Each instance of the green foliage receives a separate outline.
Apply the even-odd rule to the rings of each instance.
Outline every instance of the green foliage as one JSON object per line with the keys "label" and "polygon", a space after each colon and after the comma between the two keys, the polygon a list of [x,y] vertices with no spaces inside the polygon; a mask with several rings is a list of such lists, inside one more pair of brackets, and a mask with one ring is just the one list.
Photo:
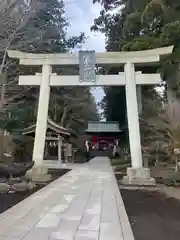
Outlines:
{"label": "green foliage", "polygon": [[12,135],[12,139],[15,145],[14,152],[13,151],[14,160],[17,161],[31,161],[32,159],[33,141],[34,143],[33,138],[22,135],[19,131],[17,132],[13,132]]}
{"label": "green foliage", "polygon": [[164,184],[170,187],[179,187],[180,185],[180,174],[178,173],[172,173],[162,179]]}
{"label": "green foliage", "polygon": [[126,19],[124,24],[123,31],[123,35],[127,37],[129,36],[130,37],[135,36],[133,37],[139,36],[139,28],[141,25],[141,16],[140,12],[134,12],[130,14],[129,14]]}
{"label": "green foliage", "polygon": [[[53,0],[54,1],[45,0],[41,0],[41,8],[36,11],[26,23],[18,32],[14,37],[10,47],[13,49],[34,53],[62,53],[67,52],[74,48],[79,46],[84,42],[85,38],[83,33],[78,36],[67,37],[68,26],[68,22],[65,15],[64,5],[63,1]],[[82,128],[82,124],[73,123],[69,123],[70,119],[80,117],[82,122],[83,116],[87,116],[85,119],[93,118],[98,116],[94,100],[89,88],[83,89],[78,88],[71,89],[57,87],[51,89],[51,98],[49,108],[50,117],[58,123],[70,128],[76,126],[76,128]],[[14,128],[22,128],[30,125],[35,122],[37,113],[37,106],[39,89],[17,86],[17,81],[15,81],[15,85],[10,83],[6,88],[6,101],[7,103],[1,118],[0,125],[5,129],[11,132]],[[26,68],[19,66],[18,62],[13,61],[8,68],[8,83],[12,81],[20,75],[23,74],[34,74],[41,71],[41,68]],[[60,74],[70,74],[70,72],[75,73],[76,69],[64,70],[56,68],[54,71]],[[65,121],[61,122],[61,119],[66,105],[70,105]],[[79,103],[84,101],[85,93],[86,95],[86,103],[89,107],[89,113],[87,105],[86,108]]]}
{"label": "green foliage", "polygon": [[176,45],[174,46],[179,47],[180,45],[180,21],[178,20],[170,23],[169,23],[162,27],[160,37],[160,41],[161,45],[167,46],[170,45]]}
{"label": "green foliage", "polygon": [[[179,4],[176,5],[169,2],[165,4],[166,1],[149,1],[151,0],[135,1],[130,0],[126,1],[116,1],[118,2],[115,8],[118,6],[122,10],[114,14],[109,15],[109,12],[107,10],[98,18],[102,21],[95,20],[96,29],[98,29],[101,31],[105,30],[107,37],[107,48],[110,43],[109,40],[113,41],[117,41],[119,38],[119,50],[133,51],[137,50],[141,50],[164,46],[170,44],[176,45],[179,39],[179,27],[180,13]],[[103,1],[103,3],[111,5],[113,1]],[[115,29],[116,29],[116,35],[111,35]],[[119,37],[118,39],[117,34]]]}
{"label": "green foliage", "polygon": [[106,117],[107,121],[117,121],[119,122],[121,126],[123,126],[125,125],[126,117],[126,109],[125,92],[125,88],[123,87],[110,87],[105,90],[105,94],[106,94],[102,101],[101,106],[104,110],[104,117]]}
{"label": "green foliage", "polygon": [[141,37],[137,37],[132,40],[132,41],[125,43],[123,47],[122,48],[123,51],[138,51],[150,49],[155,48],[159,46],[159,39],[156,38],[151,36],[143,36]]}
{"label": "green foliage", "polygon": [[35,16],[28,21],[25,27],[20,31],[18,35],[14,40],[12,44],[13,48],[17,49],[18,44],[18,49],[24,51],[28,52],[43,53],[59,53],[66,52],[70,49],[72,49],[76,46],[84,41],[84,36],[83,32],[80,36],[74,36],[70,38],[67,38],[67,31],[68,23],[65,16],[64,5],[63,1],[54,0],[50,1],[46,0],[41,1],[43,7],[39,10]]}
{"label": "green foliage", "polygon": [[113,167],[115,172],[123,172],[125,173],[128,167],[131,167],[131,163],[129,159],[127,160],[122,159],[118,158],[117,159],[113,159],[112,158],[111,163]]}
{"label": "green foliage", "polygon": [[131,163],[126,163],[128,164],[121,164],[116,166],[114,170],[116,172],[122,172],[120,171],[125,172],[127,171],[125,170],[129,167],[131,167]]}
{"label": "green foliage", "polygon": [[5,110],[3,118],[1,118],[0,123],[0,127],[7,130],[7,131],[11,133],[14,129],[21,129],[27,127],[29,124],[29,122],[33,122],[35,121],[35,117],[33,113],[33,105],[30,105],[30,102],[19,102],[14,105],[8,105],[6,109]]}
{"label": "green foliage", "polygon": [[[36,119],[39,93],[39,87],[19,86],[17,80],[19,75],[33,75],[37,72],[41,72],[41,67],[28,67],[20,66],[18,61],[6,57],[3,63],[3,55],[7,49],[13,49],[33,53],[62,53],[71,51],[74,47],[78,48],[85,40],[83,32],[78,36],[67,37],[68,27],[68,20],[66,17],[64,3],[60,0],[39,0],[35,1],[31,0],[25,1],[16,1],[10,0],[5,3],[7,10],[0,17],[1,34],[0,43],[0,58],[2,62],[1,67],[7,74],[6,82],[4,80],[4,106],[1,111],[0,122],[0,128],[14,134],[13,129],[22,129],[35,123]],[[51,92],[51,98],[49,106],[49,116],[58,123],[66,127],[73,128],[76,132],[84,130],[86,119],[90,120],[94,118],[98,118],[98,115],[95,103],[89,88],[79,90],[76,88],[72,89],[60,88],[53,88]],[[53,67],[53,71],[62,74],[69,74],[77,72],[77,69],[60,69]],[[1,146],[3,146],[3,131],[1,131],[0,142],[0,156],[2,151]],[[19,141],[16,147],[20,145],[21,152],[24,147]],[[70,106],[67,112],[65,111],[66,105]],[[62,115],[66,112],[65,119]]]}
{"label": "green foliage", "polygon": [[[156,48],[171,45],[175,46],[173,54],[167,58],[164,58],[161,62],[161,67],[160,71],[164,81],[173,81],[174,91],[179,92],[179,74],[175,74],[179,71],[180,51],[180,6],[179,1],[175,0],[174,1],[154,0],[123,0],[119,1],[113,0],[97,0],[96,2],[101,3],[104,8],[99,17],[100,18],[95,19],[93,28],[91,29],[105,33],[106,37],[106,47],[107,51],[138,51]],[[107,94],[103,100],[102,105],[104,109],[104,113],[108,120],[112,120],[114,119],[122,122],[122,118],[116,114],[119,111],[123,112],[124,106],[124,101],[122,101],[124,94],[119,92],[119,97],[117,97],[116,90],[106,89],[106,94]],[[152,94],[151,102],[155,102],[157,98],[157,95]],[[148,92],[143,88],[143,98],[150,99],[144,94]],[[110,13],[110,9],[115,10],[114,13]],[[175,80],[172,80],[172,73],[174,76]],[[146,72],[146,68],[140,70]],[[151,93],[155,92],[153,88]],[[113,109],[114,114],[110,111]]]}
{"label": "green foliage", "polygon": [[119,159],[112,159],[111,163],[113,167],[114,166],[118,166],[123,165],[130,164],[130,161],[129,160],[121,159],[117,158]]}
{"label": "green foliage", "polygon": [[140,28],[143,27],[145,28],[145,34],[147,31],[148,35],[150,30],[152,35],[159,33],[162,26],[165,20],[164,11],[164,6],[158,3],[154,3],[152,2],[148,4],[147,5],[144,10],[141,14],[141,22],[142,24]]}

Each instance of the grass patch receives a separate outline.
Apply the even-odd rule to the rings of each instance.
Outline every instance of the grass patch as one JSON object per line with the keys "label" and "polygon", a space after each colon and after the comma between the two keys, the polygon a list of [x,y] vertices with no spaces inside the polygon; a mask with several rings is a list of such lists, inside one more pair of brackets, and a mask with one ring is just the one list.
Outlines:
{"label": "grass patch", "polygon": [[165,185],[170,186],[179,187],[180,185],[180,174],[179,172],[175,172],[168,175],[168,176],[163,178],[163,181]]}
{"label": "grass patch", "polygon": [[114,169],[114,172],[118,172],[125,173],[127,168],[130,167],[131,167],[131,165],[130,161],[118,158],[114,158],[116,159],[113,159],[112,158],[111,163]]}
{"label": "grass patch", "polygon": [[117,158],[118,159],[112,159],[111,162],[112,166],[117,166],[126,164],[130,164],[130,161],[125,160]]}
{"label": "grass patch", "polygon": [[170,165],[168,165],[164,167],[158,165],[151,168],[151,176],[155,178],[157,183],[167,185],[165,186],[170,186],[179,187],[180,185],[180,172],[175,172],[174,167],[175,166],[171,167],[173,166],[169,164]]}
{"label": "grass patch", "polygon": [[115,166],[115,167],[114,171],[117,172],[122,172],[126,171],[127,168],[132,166],[131,165],[130,163],[125,163],[127,164],[122,164]]}

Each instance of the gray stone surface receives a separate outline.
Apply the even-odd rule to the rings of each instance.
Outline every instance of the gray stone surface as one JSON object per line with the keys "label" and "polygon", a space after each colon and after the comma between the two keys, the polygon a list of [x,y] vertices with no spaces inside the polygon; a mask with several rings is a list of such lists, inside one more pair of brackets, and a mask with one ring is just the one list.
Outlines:
{"label": "gray stone surface", "polygon": [[154,186],[156,183],[155,179],[150,177],[150,169],[148,168],[136,168],[138,169],[132,168],[128,168],[127,171],[127,176],[124,176],[123,180],[123,184],[128,185],[141,185]]}
{"label": "gray stone surface", "polygon": [[111,166],[110,166],[108,158],[96,158],[89,162],[83,165],[72,165],[72,170],[63,176],[7,211],[0,215],[0,240],[32,240],[36,239],[51,240],[134,240],[132,232],[125,209]]}
{"label": "gray stone surface", "polygon": [[78,231],[78,232],[75,237],[75,240],[85,240],[83,239],[90,240],[98,240],[99,234],[99,232],[97,231]]}
{"label": "gray stone surface", "polygon": [[148,168],[136,168],[138,169],[134,168],[127,168],[127,174],[131,179],[133,178],[137,178],[146,179],[150,178],[150,169]]}
{"label": "gray stone surface", "polygon": [[46,166],[35,166],[27,172],[25,176],[28,179],[34,181],[32,182],[40,183],[40,184],[48,182],[52,180],[52,176],[49,174],[48,173],[48,167]]}
{"label": "gray stone surface", "polygon": [[127,176],[126,175],[123,179],[122,183],[125,185],[131,185],[146,186],[155,186],[156,184],[156,182],[154,178],[143,179],[141,178],[136,178],[132,179]]}

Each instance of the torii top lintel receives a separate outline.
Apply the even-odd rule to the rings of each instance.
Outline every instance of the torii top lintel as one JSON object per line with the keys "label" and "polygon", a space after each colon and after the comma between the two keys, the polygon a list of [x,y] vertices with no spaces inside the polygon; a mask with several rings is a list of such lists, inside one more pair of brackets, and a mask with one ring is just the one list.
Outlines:
{"label": "torii top lintel", "polygon": [[[166,55],[168,55],[172,53],[174,46],[170,46],[166,47],[149,50],[140,51],[128,52],[112,52],[96,53],[96,64],[101,65],[108,65],[106,64],[113,65],[111,64],[118,65],[122,65],[128,62],[130,62],[139,65],[151,65],[155,64],[159,61],[161,56]],[[46,64],[53,65],[78,65],[79,63],[77,54],[66,53],[50,54],[40,54],[26,53],[19,51],[13,50],[9,50],[8,52],[8,56],[12,58],[19,59],[21,65],[42,65]]]}

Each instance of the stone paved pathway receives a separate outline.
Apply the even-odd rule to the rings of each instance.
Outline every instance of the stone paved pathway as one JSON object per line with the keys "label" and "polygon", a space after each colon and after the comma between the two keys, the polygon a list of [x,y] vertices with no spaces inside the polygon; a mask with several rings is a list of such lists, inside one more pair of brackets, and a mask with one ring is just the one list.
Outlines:
{"label": "stone paved pathway", "polygon": [[91,162],[83,165],[74,165],[73,169],[68,173],[39,191],[22,202],[0,215],[0,240],[54,240],[134,240],[130,225],[126,213],[125,208],[114,177],[108,158],[98,158],[93,159]]}

